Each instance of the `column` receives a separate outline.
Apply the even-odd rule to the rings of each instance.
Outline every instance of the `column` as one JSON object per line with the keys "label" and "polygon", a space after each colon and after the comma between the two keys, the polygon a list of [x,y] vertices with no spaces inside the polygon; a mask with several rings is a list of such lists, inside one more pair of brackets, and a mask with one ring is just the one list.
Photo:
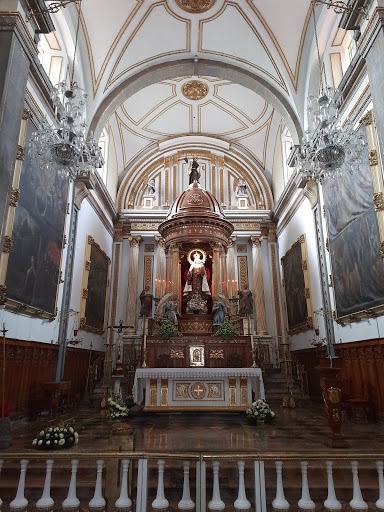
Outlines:
{"label": "column", "polygon": [[[164,196],[165,200],[164,203],[167,208],[169,205],[169,183],[170,163],[170,158],[169,156],[164,158],[164,171],[165,175]],[[160,200],[159,202],[159,207],[160,205]]]}
{"label": "column", "polygon": [[272,279],[275,320],[277,340],[280,358],[282,357],[281,345],[283,341],[283,318],[281,309],[280,288],[279,257],[276,232],[276,225],[271,223],[272,224],[268,224],[268,248],[270,256],[271,273]]}
{"label": "column", "polygon": [[165,293],[167,293],[172,290],[171,277],[171,265],[172,261],[171,254],[171,250],[170,246],[168,246],[165,251],[166,259],[166,280]]}
{"label": "column", "polygon": [[128,239],[131,247],[130,256],[128,278],[128,291],[127,304],[126,325],[131,327],[132,334],[136,332],[136,311],[138,292],[137,293],[138,277],[139,246],[142,239],[140,235],[136,236],[129,236]]}
{"label": "column", "polygon": [[179,295],[180,287],[180,283],[179,260],[179,253],[180,245],[176,243],[172,243],[170,247],[171,255],[171,291],[180,299]]}
{"label": "column", "polygon": [[159,236],[155,236],[155,240],[157,249],[156,256],[156,261],[155,284],[155,297],[160,298],[165,294],[166,288],[166,265],[165,246],[165,242],[163,238]]}
{"label": "column", "polygon": [[231,236],[228,244],[227,261],[227,279],[228,293],[228,297],[231,298],[235,296],[235,278],[236,280],[235,271],[235,261],[234,248],[236,240],[236,236]]}
{"label": "column", "polygon": [[212,284],[212,297],[216,297],[220,290],[220,254],[222,247],[222,243],[212,243],[213,251],[213,261]]}
{"label": "column", "polygon": [[252,250],[253,272],[253,279],[255,302],[256,335],[267,335],[268,333],[266,329],[266,319],[264,297],[264,291],[262,269],[261,246],[261,237],[255,236],[251,237]]}
{"label": "column", "polygon": [[14,165],[18,148],[18,141],[24,106],[25,91],[30,63],[22,48],[26,46],[23,38],[30,42],[30,36],[24,33],[24,27],[20,23],[17,13],[3,13],[0,22],[0,68],[2,72],[0,76],[0,187],[2,193],[0,197],[0,248],[3,244],[4,232],[8,209],[11,197]]}
{"label": "column", "polygon": [[222,251],[220,256],[221,260],[221,285],[220,290],[223,294],[227,296],[228,294],[227,270],[227,249],[225,246]]}

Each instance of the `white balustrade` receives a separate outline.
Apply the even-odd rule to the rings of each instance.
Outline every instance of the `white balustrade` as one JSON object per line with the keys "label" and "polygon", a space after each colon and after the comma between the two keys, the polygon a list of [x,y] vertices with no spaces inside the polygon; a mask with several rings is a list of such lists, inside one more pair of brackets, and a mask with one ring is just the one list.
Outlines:
{"label": "white balustrade", "polygon": [[315,510],[315,504],[312,500],[310,496],[307,473],[308,463],[307,461],[302,461],[300,462],[302,477],[302,495],[298,503],[298,507],[303,510]]}
{"label": "white balustrade", "polygon": [[80,501],[77,497],[76,492],[76,480],[77,474],[78,460],[71,460],[71,476],[69,488],[68,492],[67,497],[62,503],[62,508],[64,512],[68,509],[72,511],[79,509]]}
{"label": "white balustrade", "polygon": [[128,470],[130,462],[128,459],[122,459],[121,463],[122,465],[122,470],[121,485],[120,494],[119,498],[115,501],[115,512],[129,512],[132,507],[132,502],[128,495]]}
{"label": "white balustrade", "polygon": [[28,505],[28,500],[24,497],[25,487],[25,482],[26,472],[29,461],[23,458],[20,462],[20,474],[17,492],[15,498],[11,502],[9,506],[11,510],[16,510],[17,508],[18,512],[22,512],[26,510]]}
{"label": "white balustrade", "polygon": [[53,465],[55,460],[50,459],[46,459],[46,474],[44,486],[42,495],[40,499],[36,503],[36,509],[39,511],[45,511],[47,512],[53,509],[54,504],[54,500],[50,497],[51,478]]}
{"label": "white balustrade", "polygon": [[379,484],[379,497],[377,501],[376,502],[376,508],[380,510],[384,510],[384,487],[383,466],[383,461],[376,461],[376,465],[377,469]]}
{"label": "white balustrade", "polygon": [[327,474],[328,488],[328,494],[327,498],[324,502],[324,507],[326,511],[330,511],[341,510],[342,506],[340,502],[337,499],[334,486],[333,475],[333,461],[325,461],[325,465]]}
{"label": "white balustrade", "polygon": [[362,496],[359,482],[358,471],[358,461],[351,461],[351,465],[353,477],[353,497],[350,503],[350,508],[358,510],[363,510],[368,509],[368,504],[364,501]]}
{"label": "white balustrade", "polygon": [[250,502],[247,500],[246,495],[244,479],[244,475],[245,461],[238,461],[237,463],[238,467],[239,479],[238,492],[238,496],[235,502],[234,501],[234,506],[236,510],[250,510],[251,506]]}
{"label": "white balustrade", "polygon": [[212,464],[213,472],[213,489],[212,498],[208,505],[208,509],[214,511],[220,511],[224,509],[226,504],[221,500],[219,482],[219,462],[215,460]]}
{"label": "white balustrade", "polygon": [[155,499],[152,503],[152,509],[155,511],[165,511],[168,509],[169,503],[165,497],[164,490],[164,471],[165,461],[161,459],[157,461],[158,467],[158,477],[157,494]]}
{"label": "white balustrade", "polygon": [[283,461],[275,461],[276,475],[276,497],[272,502],[272,506],[274,510],[280,511],[284,511],[289,510],[289,502],[285,498],[283,484],[282,475],[282,471]]}
{"label": "white balustrade", "polygon": [[179,501],[178,506],[179,510],[190,510],[194,509],[195,505],[190,496],[190,483],[189,479],[190,463],[188,460],[183,462],[184,473],[183,488],[183,492],[182,499]]}
{"label": "white balustrade", "polygon": [[102,495],[102,474],[104,462],[103,460],[96,460],[97,470],[97,475],[95,489],[93,498],[89,501],[89,512],[103,512],[105,508],[106,502]]}

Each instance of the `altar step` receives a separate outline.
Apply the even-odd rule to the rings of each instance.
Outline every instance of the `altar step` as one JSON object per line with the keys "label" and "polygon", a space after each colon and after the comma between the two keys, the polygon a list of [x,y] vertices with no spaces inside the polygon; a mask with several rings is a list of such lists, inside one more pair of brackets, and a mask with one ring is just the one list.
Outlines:
{"label": "altar step", "polygon": [[[274,368],[270,369],[266,369],[263,375],[264,386],[265,390],[266,400],[269,405],[277,407],[277,406],[281,406],[283,402],[283,398],[286,393],[286,385],[285,378],[280,368]],[[298,382],[294,382],[293,393],[293,397],[299,405],[303,398],[301,392],[300,384]]]}

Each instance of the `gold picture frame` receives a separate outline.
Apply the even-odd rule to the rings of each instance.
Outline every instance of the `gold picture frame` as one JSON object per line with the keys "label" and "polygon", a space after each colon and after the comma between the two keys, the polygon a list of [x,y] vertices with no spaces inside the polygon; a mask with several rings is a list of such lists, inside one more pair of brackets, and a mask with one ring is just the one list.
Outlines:
{"label": "gold picture frame", "polygon": [[81,294],[79,317],[79,329],[86,330],[98,334],[105,333],[106,323],[107,299],[109,284],[110,259],[95,241],[92,236],[87,235],[87,241],[85,249],[85,253]]}
{"label": "gold picture frame", "polygon": [[281,259],[286,317],[286,328],[288,333],[292,334],[306,331],[313,328],[313,308],[311,296],[310,279],[306,238],[305,234],[301,234],[298,239]]}

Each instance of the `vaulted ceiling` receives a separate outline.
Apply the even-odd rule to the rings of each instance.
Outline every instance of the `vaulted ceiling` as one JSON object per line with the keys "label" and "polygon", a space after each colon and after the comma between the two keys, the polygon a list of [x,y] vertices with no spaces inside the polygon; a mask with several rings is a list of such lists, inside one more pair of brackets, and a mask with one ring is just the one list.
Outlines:
{"label": "vaulted ceiling", "polygon": [[[119,172],[123,172],[147,148],[161,140],[183,134],[204,134],[224,138],[245,151],[264,169],[271,171],[272,153],[278,127],[283,118],[297,143],[302,133],[306,85],[309,79],[309,57],[313,52],[313,28],[309,24],[312,10],[310,0],[108,0],[83,0],[81,10],[81,27],[79,45],[85,85],[90,92],[89,113],[92,128],[98,136],[106,125],[111,127],[117,151]],[[185,94],[182,88],[191,81],[200,82],[199,87],[208,91],[203,96],[194,98]],[[68,8],[62,13],[73,35],[76,27],[76,9]]]}

